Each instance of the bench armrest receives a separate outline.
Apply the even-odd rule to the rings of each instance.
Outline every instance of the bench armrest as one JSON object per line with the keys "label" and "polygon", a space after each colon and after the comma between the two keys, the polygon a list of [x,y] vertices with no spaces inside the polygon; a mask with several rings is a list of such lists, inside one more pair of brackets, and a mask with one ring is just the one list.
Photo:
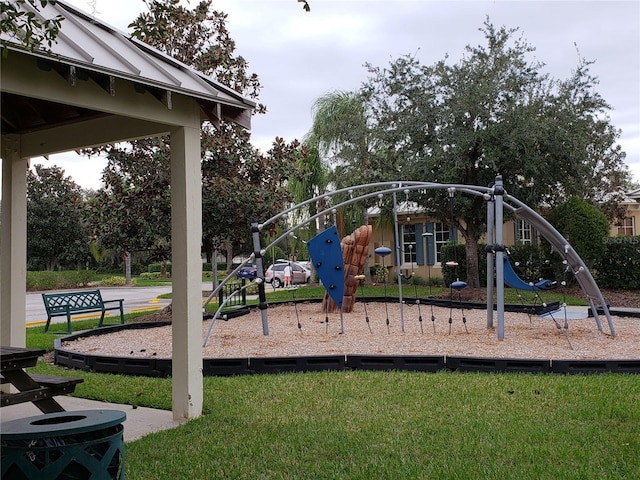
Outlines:
{"label": "bench armrest", "polygon": [[125,299],[116,299],[112,300],[103,300],[103,304],[118,302],[119,302],[121,305],[124,300]]}

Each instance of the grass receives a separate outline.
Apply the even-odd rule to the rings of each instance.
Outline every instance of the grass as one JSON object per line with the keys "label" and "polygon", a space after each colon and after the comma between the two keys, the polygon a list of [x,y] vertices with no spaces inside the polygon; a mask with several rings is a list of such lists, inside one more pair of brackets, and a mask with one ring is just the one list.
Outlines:
{"label": "grass", "polygon": [[[575,375],[379,372],[349,371],[205,378],[203,416],[177,428],[152,434],[126,445],[126,479],[312,479],[433,478],[462,479],[634,479],[640,477],[640,377],[632,375],[608,374],[587,376]],[[35,372],[81,377],[86,380],[76,388],[76,396],[113,402],[167,409],[171,409],[171,379],[123,376],[64,369],[39,362]],[[42,333],[42,327],[26,329],[28,347],[51,349],[56,336]],[[75,329],[94,327],[98,320],[74,323]],[[289,291],[281,290],[271,295],[292,295]],[[299,294],[313,287],[296,290]]]}
{"label": "grass", "polygon": [[[504,374],[377,372],[356,371],[204,378],[204,415],[175,429],[154,433],[126,445],[126,479],[308,479],[437,478],[466,479],[635,479],[640,473],[640,437],[637,432],[640,419],[640,382],[637,376],[614,374],[583,376]],[[170,379],[127,377],[79,372],[87,380],[78,387],[78,394],[110,401],[171,408]]]}
{"label": "grass", "polygon": [[[325,291],[324,287],[315,285],[305,285],[294,290],[277,289],[275,290],[267,285],[268,301],[291,301],[295,295],[295,300],[315,299],[324,297]],[[403,298],[427,298],[431,296],[437,297],[450,294],[450,288],[421,286],[403,286]],[[565,302],[569,305],[588,305],[587,301],[583,298],[564,294],[561,288],[553,291],[542,292],[541,297],[548,303],[555,301]],[[512,288],[504,288],[505,303],[520,304],[533,304],[533,297],[531,292],[519,292]],[[385,297],[385,287],[380,285],[366,285],[364,289],[358,288],[357,297],[361,298],[364,292],[364,297]],[[397,284],[386,285],[386,296],[398,299],[399,291]],[[454,302],[457,297],[454,290]],[[253,304],[258,302],[254,299]]]}

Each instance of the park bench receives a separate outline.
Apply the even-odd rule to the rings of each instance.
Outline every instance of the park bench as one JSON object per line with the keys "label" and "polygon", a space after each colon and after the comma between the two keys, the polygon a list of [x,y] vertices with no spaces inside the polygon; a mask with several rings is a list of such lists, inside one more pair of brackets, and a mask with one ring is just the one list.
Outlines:
{"label": "park bench", "polygon": [[124,324],[123,299],[111,300],[103,300],[99,289],[90,291],[55,293],[52,294],[42,293],[43,299],[48,316],[44,332],[48,331],[52,317],[59,316],[67,316],[67,331],[71,334],[71,315],[91,313],[101,313],[99,328],[103,325],[105,313],[110,310],[120,310],[120,324]]}

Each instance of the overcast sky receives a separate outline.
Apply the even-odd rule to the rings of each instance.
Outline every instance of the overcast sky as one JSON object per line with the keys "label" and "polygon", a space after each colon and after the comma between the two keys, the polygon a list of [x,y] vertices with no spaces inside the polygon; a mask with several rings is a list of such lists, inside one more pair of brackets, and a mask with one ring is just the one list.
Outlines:
{"label": "overcast sky", "polygon": [[[289,140],[302,138],[311,126],[311,108],[315,99],[332,90],[356,90],[367,79],[364,62],[383,67],[402,55],[413,54],[426,66],[448,57],[453,64],[460,59],[467,45],[485,44],[481,29],[486,15],[494,25],[520,29],[520,33],[537,51],[530,57],[545,64],[544,71],[559,79],[568,79],[578,62],[578,51],[585,59],[596,61],[590,71],[601,80],[597,90],[612,107],[611,122],[622,131],[620,141],[636,181],[640,182],[640,3],[636,0],[616,1],[442,1],[310,0],[311,12],[307,14],[296,0],[214,0],[213,7],[229,14],[227,26],[236,44],[236,53],[248,59],[250,71],[259,75],[263,88],[260,101],[268,106],[268,114],[254,117],[252,132],[253,144],[265,150],[277,135]],[[141,0],[65,0],[87,13],[96,12],[96,17],[126,33],[127,26],[145,7]],[[104,161],[80,159],[74,153],[54,156],[50,159],[83,187],[98,188]],[[190,0],[191,9],[198,1]]]}

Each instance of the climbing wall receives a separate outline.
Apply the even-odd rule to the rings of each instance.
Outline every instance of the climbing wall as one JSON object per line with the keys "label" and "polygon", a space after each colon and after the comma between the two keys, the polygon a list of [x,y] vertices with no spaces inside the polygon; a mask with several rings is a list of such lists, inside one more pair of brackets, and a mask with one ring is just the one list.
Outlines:
{"label": "climbing wall", "polygon": [[[350,235],[343,238],[341,242],[341,247],[344,264],[344,290],[342,306],[343,313],[350,313],[355,303],[357,288],[359,285],[359,281],[353,277],[362,274],[364,266],[367,256],[373,228],[369,225],[362,225]],[[339,307],[335,303],[326,293],[323,302],[323,312],[328,313],[335,313],[339,311]]]}

